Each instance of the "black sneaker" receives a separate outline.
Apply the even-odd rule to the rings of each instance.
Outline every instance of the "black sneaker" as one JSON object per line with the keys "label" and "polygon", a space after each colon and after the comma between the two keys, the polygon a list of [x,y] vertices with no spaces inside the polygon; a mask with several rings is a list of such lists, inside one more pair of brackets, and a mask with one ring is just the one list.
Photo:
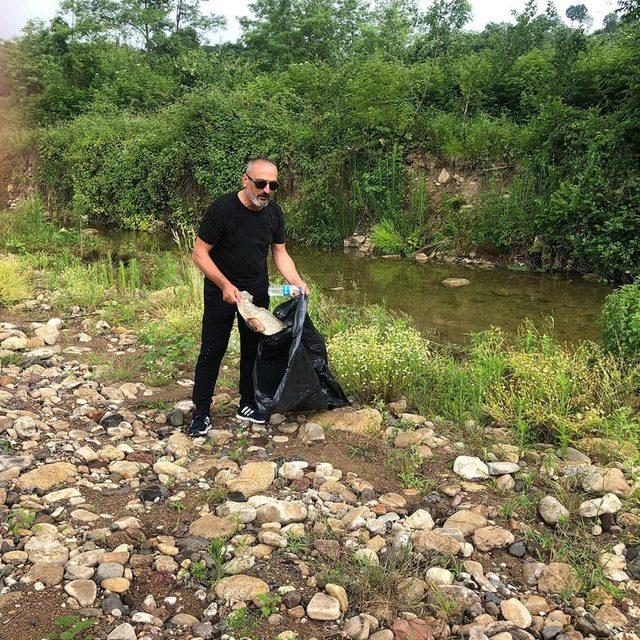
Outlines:
{"label": "black sneaker", "polygon": [[211,428],[211,422],[209,414],[199,413],[195,413],[187,430],[187,434],[192,437],[198,437],[206,435]]}
{"label": "black sneaker", "polygon": [[266,414],[258,411],[249,405],[240,405],[236,414],[236,418],[240,420],[254,422],[252,423],[262,424],[266,423],[267,418]]}

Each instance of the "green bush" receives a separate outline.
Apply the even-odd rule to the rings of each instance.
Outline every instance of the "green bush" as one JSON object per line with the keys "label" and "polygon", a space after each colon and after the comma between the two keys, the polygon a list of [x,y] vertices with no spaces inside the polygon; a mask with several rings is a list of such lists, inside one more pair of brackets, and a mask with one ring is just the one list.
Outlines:
{"label": "green bush", "polygon": [[392,221],[385,218],[374,225],[371,231],[371,240],[375,247],[383,254],[399,254],[405,252],[405,243],[404,239],[397,229]]}
{"label": "green bush", "polygon": [[396,320],[389,323],[362,325],[349,329],[330,338],[328,348],[332,366],[341,382],[359,400],[367,402],[375,400],[390,401],[397,399],[411,380],[421,375],[429,354],[429,344],[421,334],[401,320]]}
{"label": "green bush", "polygon": [[9,306],[32,295],[32,285],[33,269],[27,260],[18,256],[9,255],[5,256],[0,255],[0,306]]}
{"label": "green bush", "polygon": [[603,344],[609,352],[620,355],[631,362],[640,363],[640,282],[633,284],[625,285],[608,295],[603,306],[600,319]]}

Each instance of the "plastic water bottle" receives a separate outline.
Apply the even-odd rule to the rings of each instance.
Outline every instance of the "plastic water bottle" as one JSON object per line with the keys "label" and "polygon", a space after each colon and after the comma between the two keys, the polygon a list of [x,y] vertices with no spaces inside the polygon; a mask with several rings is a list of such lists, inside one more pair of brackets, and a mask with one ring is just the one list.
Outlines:
{"label": "plastic water bottle", "polygon": [[268,290],[269,296],[278,296],[289,297],[296,293],[300,293],[302,292],[300,288],[289,284],[285,284],[283,285],[269,285]]}

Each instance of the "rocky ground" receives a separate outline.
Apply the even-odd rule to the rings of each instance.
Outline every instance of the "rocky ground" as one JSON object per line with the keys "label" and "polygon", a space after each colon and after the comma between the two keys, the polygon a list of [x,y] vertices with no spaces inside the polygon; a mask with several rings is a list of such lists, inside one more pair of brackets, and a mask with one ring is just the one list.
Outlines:
{"label": "rocky ground", "polygon": [[379,640],[460,637],[476,640],[634,638],[640,616],[640,521],[638,507],[637,450],[591,437],[559,455],[548,445],[521,452],[502,429],[450,424],[409,413],[403,400],[379,410],[357,407],[315,415],[273,416],[269,426],[252,426],[233,419],[233,400],[226,392],[216,396],[215,430],[206,438],[191,440],[182,432],[190,410],[188,379],[164,389],[149,389],[140,381],[112,384],[101,378],[87,356],[98,350],[114,359],[140,351],[134,335],[91,317],[48,318],[48,306],[34,301],[0,324],[0,355],[6,363],[0,374],[0,511],[2,518],[0,557],[0,636],[1,640],[78,639],[138,640],[156,638],[342,638]]}

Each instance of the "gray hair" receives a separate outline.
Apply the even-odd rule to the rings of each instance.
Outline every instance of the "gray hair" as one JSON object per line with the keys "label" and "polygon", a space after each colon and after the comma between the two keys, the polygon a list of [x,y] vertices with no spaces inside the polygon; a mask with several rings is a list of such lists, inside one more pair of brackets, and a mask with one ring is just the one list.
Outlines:
{"label": "gray hair", "polygon": [[246,165],[245,172],[247,174],[252,170],[254,163],[259,162],[266,162],[272,164],[278,170],[278,166],[276,162],[269,158],[264,156],[260,156],[249,159]]}

